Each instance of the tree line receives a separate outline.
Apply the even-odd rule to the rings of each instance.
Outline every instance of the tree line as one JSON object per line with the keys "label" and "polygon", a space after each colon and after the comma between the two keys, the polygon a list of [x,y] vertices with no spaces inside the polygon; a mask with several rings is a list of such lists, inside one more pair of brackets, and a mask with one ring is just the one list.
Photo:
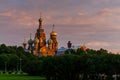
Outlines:
{"label": "tree line", "polygon": [[120,55],[118,54],[114,54],[104,49],[96,50],[91,49],[87,49],[86,51],[81,50],[80,48],[76,51],[72,49],[69,49],[65,51],[65,54],[61,55],[50,56],[44,57],[37,57],[33,55],[28,52],[25,52],[23,48],[19,46],[20,47],[14,46],[6,46],[5,44],[1,44],[0,47],[0,71],[5,71],[5,70],[13,72],[16,71],[20,71],[20,60],[21,62],[21,68],[23,72],[28,74],[29,75],[33,75],[42,76],[46,77],[46,80],[89,80],[113,80],[113,78],[117,75],[116,80],[118,80],[120,79],[119,75],[120,77]]}
{"label": "tree line", "polygon": [[40,75],[46,77],[47,80],[89,80],[115,80],[112,78],[116,78],[116,80],[119,80],[120,78],[120,55],[118,54],[114,54],[106,50],[101,48],[100,50],[86,49],[88,50],[84,51],[79,48],[77,51],[72,50],[74,49],[66,50],[64,55],[55,56],[49,57],[51,56],[45,57],[40,57],[38,60],[38,61],[29,62],[26,66],[30,66],[27,69],[23,68],[25,69],[24,71],[30,75]]}
{"label": "tree line", "polygon": [[5,44],[1,44],[0,47],[0,72],[4,73],[8,72],[6,73],[19,72],[20,72],[20,69],[22,69],[26,63],[27,62],[31,60],[36,60],[37,58],[37,57],[33,55],[28,52],[25,52],[23,48],[20,46],[6,46]]}

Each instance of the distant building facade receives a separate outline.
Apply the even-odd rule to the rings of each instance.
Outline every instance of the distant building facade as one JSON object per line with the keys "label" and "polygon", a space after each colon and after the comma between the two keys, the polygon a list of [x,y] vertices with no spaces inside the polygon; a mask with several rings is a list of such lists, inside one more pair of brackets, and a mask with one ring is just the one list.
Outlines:
{"label": "distant building facade", "polygon": [[53,24],[53,28],[50,34],[50,36],[48,40],[46,40],[46,35],[43,28],[42,27],[42,18],[40,17],[41,18],[37,21],[39,21],[39,25],[37,30],[36,31],[35,36],[33,41],[30,34],[30,39],[28,40],[28,44],[24,39],[23,46],[25,50],[26,48],[27,43],[28,45],[28,51],[29,51],[33,54],[37,56],[52,56],[56,54],[57,54],[58,47],[57,34],[54,30],[54,26]]}

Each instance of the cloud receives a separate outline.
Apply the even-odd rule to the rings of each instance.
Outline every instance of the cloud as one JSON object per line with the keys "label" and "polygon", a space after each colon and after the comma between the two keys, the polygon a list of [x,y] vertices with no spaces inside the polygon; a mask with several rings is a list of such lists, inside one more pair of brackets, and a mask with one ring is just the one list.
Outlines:
{"label": "cloud", "polygon": [[1,12],[0,15],[1,16],[9,17],[12,16],[12,12]]}
{"label": "cloud", "polygon": [[103,9],[95,14],[99,16],[101,17],[102,16],[109,16],[110,15],[111,17],[112,13],[112,10],[107,8]]}
{"label": "cloud", "polygon": [[120,47],[119,43],[109,42],[89,42],[84,45],[87,47],[87,48],[99,50],[101,48],[103,48],[109,51],[110,52],[112,52],[116,54],[120,54],[120,52],[119,47]]}
{"label": "cloud", "polygon": [[85,44],[87,45],[85,46],[97,47],[102,47],[100,46],[104,47],[105,46],[106,47],[107,45],[107,47],[111,45],[107,42],[90,42]]}
{"label": "cloud", "polygon": [[119,25],[120,19],[120,10],[119,5],[120,1],[118,0],[69,0],[58,0],[60,1],[52,0],[5,0],[1,0],[0,7],[0,30],[1,42],[4,42],[10,44],[17,44],[22,45],[20,44],[23,40],[24,36],[26,36],[28,40],[29,38],[29,33],[32,32],[34,37],[34,32],[35,34],[37,27],[38,29],[38,19],[40,15],[40,12],[42,12],[43,24],[43,28],[45,29],[45,33],[47,33],[47,38],[49,38],[49,34],[51,30],[52,26],[52,24],[55,24],[55,29],[57,33],[58,31],[58,37],[59,45],[62,46],[66,46],[67,41],[70,40],[72,41],[74,45],[80,45],[80,44],[85,42],[89,46],[93,48],[97,48],[104,47],[111,50],[117,48],[118,52],[119,51],[118,47],[120,47],[120,45],[113,45],[113,43],[118,44],[119,42],[120,36],[119,38],[120,30],[120,23]]}

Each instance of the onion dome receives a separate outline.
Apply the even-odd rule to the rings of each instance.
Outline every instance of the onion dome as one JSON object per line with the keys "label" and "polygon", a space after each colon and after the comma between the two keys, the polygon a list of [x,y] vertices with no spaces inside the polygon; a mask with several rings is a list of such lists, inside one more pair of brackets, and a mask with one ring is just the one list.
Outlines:
{"label": "onion dome", "polygon": [[32,45],[33,44],[33,40],[31,38],[31,32],[30,35],[30,39],[28,40],[28,44]]}
{"label": "onion dome", "polygon": [[53,40],[52,39],[48,39],[48,42],[47,40],[48,45],[53,43]]}
{"label": "onion dome", "polygon": [[28,39],[28,44],[33,44],[33,40],[31,38],[29,41]]}
{"label": "onion dome", "polygon": [[27,43],[25,37],[24,39],[23,46],[25,50],[26,48]]}
{"label": "onion dome", "polygon": [[54,31],[53,31],[49,34],[51,35],[55,35],[56,37],[57,33]]}
{"label": "onion dome", "polygon": [[24,40],[23,45],[27,45],[26,39],[24,37]]}
{"label": "onion dome", "polygon": [[39,43],[39,39],[36,37],[34,41],[35,43]]}
{"label": "onion dome", "polygon": [[24,40],[23,45],[27,45],[27,42],[25,41]]}

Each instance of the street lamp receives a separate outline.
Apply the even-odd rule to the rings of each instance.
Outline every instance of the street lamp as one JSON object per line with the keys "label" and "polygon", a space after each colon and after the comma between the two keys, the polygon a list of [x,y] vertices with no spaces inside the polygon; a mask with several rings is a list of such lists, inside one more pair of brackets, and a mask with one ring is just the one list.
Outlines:
{"label": "street lamp", "polygon": [[17,63],[17,68],[16,66],[17,69],[17,73],[19,70],[19,63]]}
{"label": "street lamp", "polygon": [[3,63],[5,64],[5,74],[7,71],[7,62]]}
{"label": "street lamp", "polygon": [[22,65],[21,66],[22,62],[22,59],[20,57],[20,65],[19,69],[20,67],[20,72],[22,72],[22,67],[21,69]]}

